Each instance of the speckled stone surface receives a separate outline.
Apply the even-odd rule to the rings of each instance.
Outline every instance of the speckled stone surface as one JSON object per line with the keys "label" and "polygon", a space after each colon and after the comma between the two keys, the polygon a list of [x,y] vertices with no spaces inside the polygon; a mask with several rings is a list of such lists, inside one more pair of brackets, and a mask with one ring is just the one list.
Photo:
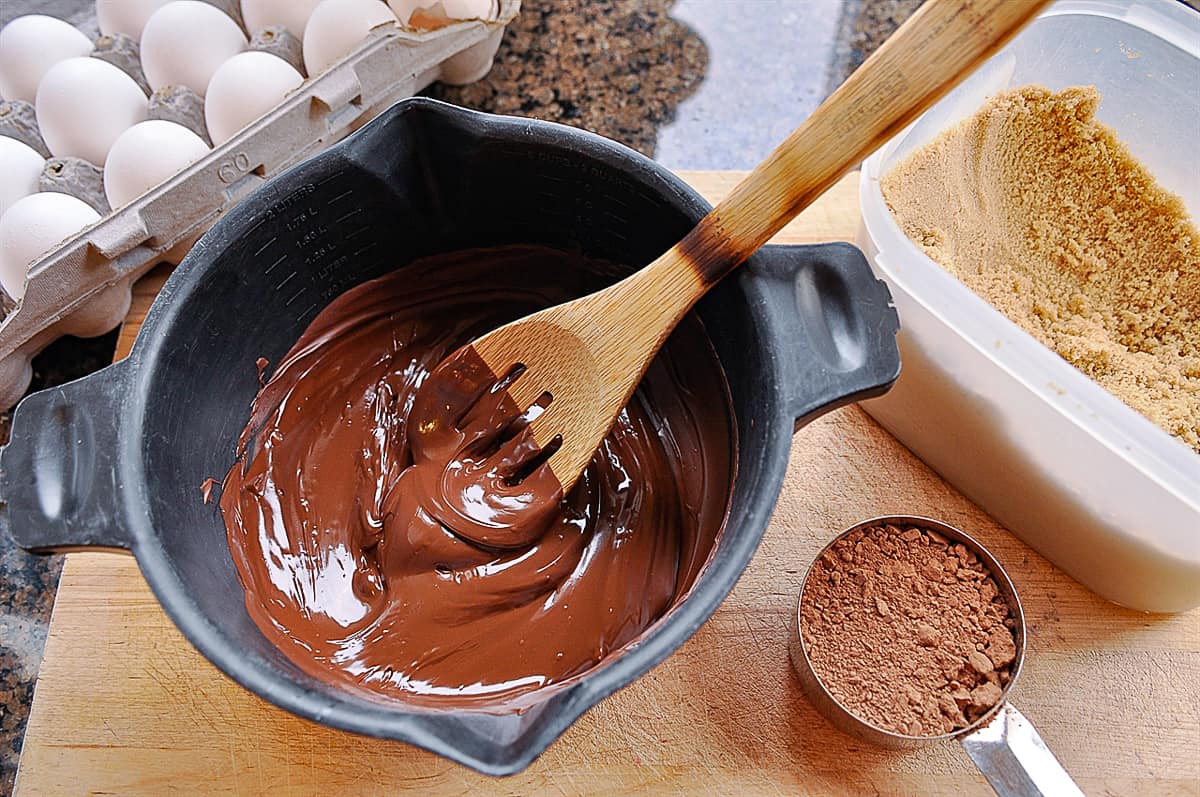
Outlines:
{"label": "speckled stone surface", "polygon": [[20,750],[20,744],[45,641],[55,588],[61,568],[61,557],[36,558],[6,543],[0,546],[0,621],[0,758],[0,793],[8,793],[11,789]]}
{"label": "speckled stone surface", "polygon": [[703,40],[708,49],[708,67],[697,91],[680,101],[673,120],[658,128],[655,158],[671,169],[751,169],[767,156],[788,134],[815,110],[827,93],[836,33],[842,17],[843,0],[755,0],[745,3],[680,0],[671,8],[671,15],[685,23]]}
{"label": "speckled stone surface", "polygon": [[479,83],[463,88],[434,87],[431,96],[486,111],[546,119],[589,129],[624,143],[677,169],[751,169],[826,96],[834,37],[841,18],[843,0],[754,0],[736,3],[723,0],[613,0],[583,4],[569,0],[524,0],[521,17],[511,26],[492,73]]}
{"label": "speckled stone surface", "polygon": [[833,64],[827,89],[830,93],[848,76],[904,21],[922,4],[923,0],[845,0],[844,9],[832,59]]}
{"label": "speckled stone surface", "polygon": [[622,142],[646,154],[654,155],[656,128],[671,119],[678,102],[690,95],[704,78],[708,55],[704,43],[690,30],[670,16],[671,0],[611,0],[607,2],[576,3],[571,0],[523,0],[520,16],[510,25],[492,71],[482,80],[466,87],[431,87],[430,96],[489,112],[533,117],[585,128]]}

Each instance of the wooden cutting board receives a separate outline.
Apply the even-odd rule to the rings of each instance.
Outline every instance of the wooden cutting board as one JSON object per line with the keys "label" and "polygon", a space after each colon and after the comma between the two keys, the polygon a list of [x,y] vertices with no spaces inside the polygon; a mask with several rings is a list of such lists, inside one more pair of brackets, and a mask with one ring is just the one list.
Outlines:
{"label": "wooden cutting board", "polygon": [[[1089,593],[1025,546],[934,474],[859,409],[851,407],[825,417],[795,435],[785,488],[761,547],[733,593],[690,641],[651,673],[590,711],[523,774],[494,780],[407,745],[369,739],[315,725],[265,703],[221,675],[187,643],[160,609],[130,556],[74,553],[66,560],[25,741],[16,790],[19,795],[110,794],[379,795],[410,791],[426,794],[707,794],[848,793],[954,795],[991,793],[959,746],[948,743],[905,753],[875,750],[837,732],[803,699],[785,645],[802,575],[817,551],[834,533],[863,518],[888,513],[934,516],[973,533],[1009,567],[1029,617],[1029,653],[1014,699],[1088,794],[1200,794],[1200,610],[1176,616],[1152,616],[1120,609]],[[780,243],[853,239],[857,222],[856,178],[851,174],[779,236]],[[118,355],[125,354],[166,273],[158,270],[138,284]],[[682,176],[715,203],[741,177],[737,173],[686,173]]]}

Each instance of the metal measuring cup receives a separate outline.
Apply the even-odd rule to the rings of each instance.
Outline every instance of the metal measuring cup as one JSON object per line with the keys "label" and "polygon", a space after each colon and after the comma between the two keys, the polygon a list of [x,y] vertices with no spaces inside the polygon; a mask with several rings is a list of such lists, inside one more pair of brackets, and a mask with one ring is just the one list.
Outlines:
{"label": "metal measuring cup", "polygon": [[912,516],[884,516],[861,522],[840,533],[823,548],[814,560],[814,565],[840,540],[858,530],[879,526],[914,527],[933,531],[973,552],[989,571],[1009,606],[1013,618],[1016,654],[1011,666],[1009,678],[996,705],[964,728],[936,736],[910,736],[883,729],[860,718],[842,706],[821,681],[813,669],[801,630],[802,617],[800,609],[811,565],[802,583],[793,632],[788,636],[791,659],[805,693],[813,705],[840,730],[875,745],[893,749],[909,749],[952,739],[958,739],[999,797],[1055,797],[1083,794],[1045,744],[1034,727],[1007,699],[1022,669],[1026,647],[1026,626],[1021,604],[1007,572],[985,547],[961,530],[928,518]]}

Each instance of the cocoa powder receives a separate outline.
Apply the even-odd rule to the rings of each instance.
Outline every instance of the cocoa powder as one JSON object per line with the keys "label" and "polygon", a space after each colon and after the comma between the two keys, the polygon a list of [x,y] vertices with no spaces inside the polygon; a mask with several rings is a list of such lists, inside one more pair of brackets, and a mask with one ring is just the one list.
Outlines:
{"label": "cocoa powder", "polygon": [[908,736],[927,737],[952,732],[978,719],[999,701],[1010,678],[1016,652],[1012,612],[988,569],[971,550],[929,529],[886,525],[855,530],[837,542],[816,561],[806,580],[800,607],[801,632],[814,672],[835,699],[852,714],[880,728]]}

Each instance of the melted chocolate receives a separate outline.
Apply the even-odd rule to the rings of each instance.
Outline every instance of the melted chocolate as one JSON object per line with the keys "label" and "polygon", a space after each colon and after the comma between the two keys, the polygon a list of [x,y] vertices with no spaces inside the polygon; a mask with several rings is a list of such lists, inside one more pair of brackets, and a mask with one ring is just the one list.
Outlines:
{"label": "melted chocolate", "polygon": [[523,549],[536,543],[555,519],[562,499],[562,486],[546,461],[553,449],[542,450],[534,440],[529,425],[546,408],[538,404],[522,412],[505,389],[513,377],[498,378],[469,345],[451,355],[433,370],[414,396],[408,427],[413,462],[390,491],[395,501],[385,500],[385,513],[400,517],[421,517],[423,522],[438,522],[475,545],[498,550]]}
{"label": "melted chocolate", "polygon": [[429,707],[477,707],[495,711],[520,710],[626,648],[686,596],[717,545],[733,481],[735,440],[728,390],[714,352],[697,318],[688,316],[660,353],[576,486],[564,497],[546,468],[521,471],[531,454],[518,411],[491,373],[464,362],[452,378],[429,381],[430,371],[462,344],[511,320],[602,287],[616,275],[611,266],[547,248],[517,246],[460,252],[421,260],[345,293],[318,315],[257,395],[220,503],[249,613],[264,634],[307,674],[370,697]]}

